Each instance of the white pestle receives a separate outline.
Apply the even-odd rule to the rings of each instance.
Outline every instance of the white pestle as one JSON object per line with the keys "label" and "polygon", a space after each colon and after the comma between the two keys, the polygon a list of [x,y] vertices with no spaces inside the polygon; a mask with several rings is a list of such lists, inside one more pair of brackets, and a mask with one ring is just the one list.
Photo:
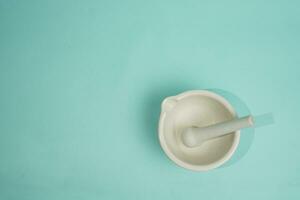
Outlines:
{"label": "white pestle", "polygon": [[190,127],[183,130],[182,135],[181,134],[183,144],[187,146],[188,147],[195,147],[199,146],[204,142],[211,139],[229,134],[238,130],[252,126],[254,124],[253,117],[251,115],[241,118],[239,118],[228,121],[204,127]]}

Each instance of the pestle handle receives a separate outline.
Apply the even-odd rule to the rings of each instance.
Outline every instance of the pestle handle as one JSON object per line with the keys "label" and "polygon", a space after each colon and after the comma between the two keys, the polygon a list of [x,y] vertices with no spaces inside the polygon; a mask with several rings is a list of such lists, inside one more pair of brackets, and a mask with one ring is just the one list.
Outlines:
{"label": "pestle handle", "polygon": [[182,134],[182,140],[185,145],[189,147],[195,147],[201,145],[201,143],[207,140],[226,135],[238,130],[252,126],[254,124],[253,119],[254,118],[250,115],[242,118],[239,118],[209,126],[205,127],[191,127],[184,130]]}

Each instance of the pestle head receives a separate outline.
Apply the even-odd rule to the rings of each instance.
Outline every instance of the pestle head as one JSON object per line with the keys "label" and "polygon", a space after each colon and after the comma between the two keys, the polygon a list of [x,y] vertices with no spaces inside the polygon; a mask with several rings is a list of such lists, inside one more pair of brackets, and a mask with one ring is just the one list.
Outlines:
{"label": "pestle head", "polygon": [[198,142],[196,138],[195,137],[195,136],[193,128],[187,128],[182,132],[181,137],[182,141],[184,145],[191,148],[196,146],[199,145],[199,140]]}

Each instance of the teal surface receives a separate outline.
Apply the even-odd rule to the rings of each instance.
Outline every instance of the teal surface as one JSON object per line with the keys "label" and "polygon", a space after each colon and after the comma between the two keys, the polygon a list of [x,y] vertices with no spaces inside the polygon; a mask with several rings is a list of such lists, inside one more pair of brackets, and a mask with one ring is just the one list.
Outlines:
{"label": "teal surface", "polygon": [[[169,0],[151,1],[108,1],[103,0],[69,1],[0,0],[0,200],[54,200],[133,199],[189,199],[225,200],[280,199],[300,199],[300,105],[300,1],[198,1],[173,1]],[[257,128],[243,156],[234,163],[206,173],[192,172],[176,166],[165,155],[158,144],[157,129],[161,101],[165,97],[191,89],[204,89],[225,90],[241,99],[245,106],[254,114],[272,113],[276,121],[273,125]]]}

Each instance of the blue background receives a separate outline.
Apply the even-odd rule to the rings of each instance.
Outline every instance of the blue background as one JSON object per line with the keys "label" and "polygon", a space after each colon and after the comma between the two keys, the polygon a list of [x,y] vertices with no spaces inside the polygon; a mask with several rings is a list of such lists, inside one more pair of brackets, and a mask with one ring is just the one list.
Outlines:
{"label": "blue background", "polygon": [[[75,1],[61,0],[46,1],[30,0],[24,1],[0,0],[0,199],[44,200],[57,199],[183,199],[300,199],[300,127],[299,123],[300,81],[300,1],[232,1],[190,1],[155,0],[151,1],[111,1],[99,0]],[[274,125],[256,129],[243,157],[230,165],[205,173],[189,171],[176,166],[165,156],[158,143],[157,128],[162,98],[191,89],[221,89],[229,92],[242,100],[243,106],[254,114],[272,113],[275,119]]]}

